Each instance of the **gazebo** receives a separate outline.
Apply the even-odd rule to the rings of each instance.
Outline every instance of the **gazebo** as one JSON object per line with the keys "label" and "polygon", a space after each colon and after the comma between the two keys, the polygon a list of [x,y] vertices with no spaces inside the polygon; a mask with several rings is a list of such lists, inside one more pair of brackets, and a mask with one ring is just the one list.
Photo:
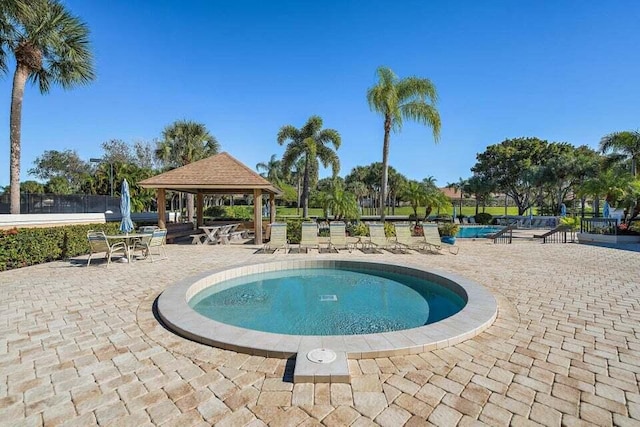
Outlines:
{"label": "gazebo", "polygon": [[196,194],[196,210],[197,226],[203,225],[203,197],[207,194],[243,194],[254,193],[254,210],[255,244],[262,244],[262,193],[269,194],[270,222],[275,222],[275,196],[283,193],[264,178],[227,153],[223,152],[155,176],[144,180],[138,183],[142,188],[153,188],[157,189],[158,211],[158,226],[165,228],[165,199],[166,191],[171,190]]}

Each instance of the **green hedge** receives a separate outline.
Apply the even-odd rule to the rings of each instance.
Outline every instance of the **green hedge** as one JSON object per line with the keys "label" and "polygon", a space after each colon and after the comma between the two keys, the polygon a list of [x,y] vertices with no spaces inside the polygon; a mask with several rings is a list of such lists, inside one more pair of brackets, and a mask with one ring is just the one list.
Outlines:
{"label": "green hedge", "polygon": [[8,270],[72,257],[88,253],[90,249],[87,238],[87,230],[101,230],[108,234],[115,234],[119,228],[119,223],[103,223],[99,224],[75,225],[47,228],[23,228],[7,230],[0,230],[0,271]]}

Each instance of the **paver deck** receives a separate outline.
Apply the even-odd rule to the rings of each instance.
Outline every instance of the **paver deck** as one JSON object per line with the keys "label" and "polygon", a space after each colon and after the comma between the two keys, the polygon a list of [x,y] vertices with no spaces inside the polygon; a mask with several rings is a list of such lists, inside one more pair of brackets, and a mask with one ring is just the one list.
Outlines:
{"label": "paver deck", "polygon": [[253,261],[311,257],[315,254],[256,254],[253,246],[170,245],[168,261],[86,266],[84,259],[52,263],[0,273],[0,425],[218,425],[384,425],[572,425],[640,425],[640,253],[573,244],[549,245],[526,241],[511,245],[494,245],[485,241],[460,241],[460,255],[410,255],[343,253],[328,256],[396,261],[446,270],[471,278],[491,290],[499,302],[498,320],[479,336],[451,347],[415,355],[349,361],[351,384],[293,384],[291,361],[246,355],[204,346],[174,335],[159,324],[153,314],[153,302],[164,288],[183,278],[206,270]]}

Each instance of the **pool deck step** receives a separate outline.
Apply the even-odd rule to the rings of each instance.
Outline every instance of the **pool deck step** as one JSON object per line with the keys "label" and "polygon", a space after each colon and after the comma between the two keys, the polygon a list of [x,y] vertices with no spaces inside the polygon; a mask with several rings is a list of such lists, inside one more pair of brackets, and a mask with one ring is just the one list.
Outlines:
{"label": "pool deck step", "polygon": [[347,356],[346,352],[335,351],[336,359],[329,363],[317,363],[310,360],[307,356],[314,348],[300,348],[297,354],[296,358],[293,383],[350,383],[350,376]]}

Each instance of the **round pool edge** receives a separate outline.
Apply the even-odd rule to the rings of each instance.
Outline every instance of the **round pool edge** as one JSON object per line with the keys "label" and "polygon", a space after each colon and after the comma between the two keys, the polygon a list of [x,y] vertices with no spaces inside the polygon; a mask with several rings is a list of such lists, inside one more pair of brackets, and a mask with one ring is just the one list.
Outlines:
{"label": "round pool edge", "polygon": [[[237,352],[268,357],[289,358],[301,351],[319,347],[329,348],[337,352],[343,352],[351,359],[386,357],[420,353],[453,345],[474,337],[490,326],[496,318],[498,309],[497,302],[493,295],[480,284],[458,275],[435,269],[427,269],[403,263],[391,264],[360,260],[343,260],[319,258],[311,260],[287,260],[247,264],[207,271],[185,279],[167,288],[158,298],[157,309],[158,315],[169,329],[183,337],[203,344]],[[391,271],[410,275],[432,281],[457,293],[466,300],[466,305],[457,313],[438,322],[415,328],[390,332],[356,335],[313,336],[277,334],[242,328],[222,323],[199,314],[189,306],[188,302],[195,294],[208,287],[232,278],[270,271],[304,268],[337,268],[341,267]]]}

